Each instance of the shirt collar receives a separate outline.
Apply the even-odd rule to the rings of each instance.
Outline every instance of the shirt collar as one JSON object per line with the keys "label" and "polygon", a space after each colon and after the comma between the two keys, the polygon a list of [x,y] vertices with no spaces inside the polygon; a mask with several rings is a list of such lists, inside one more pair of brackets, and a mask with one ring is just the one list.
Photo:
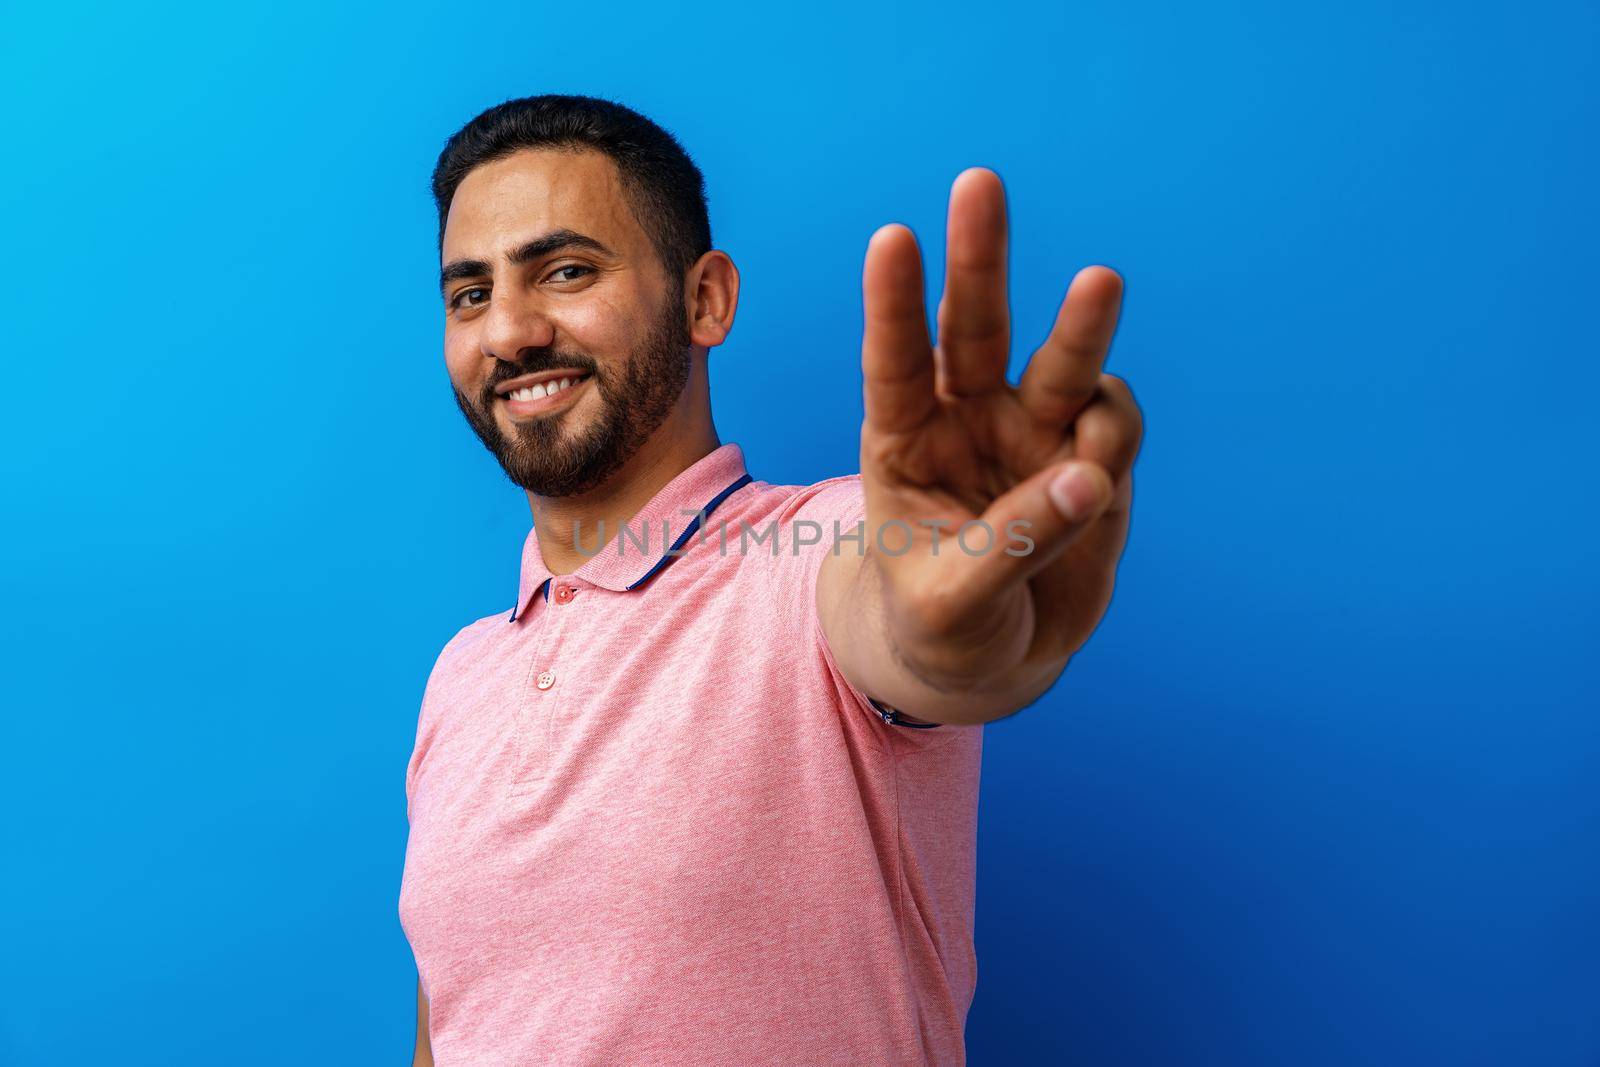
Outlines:
{"label": "shirt collar", "polygon": [[[622,540],[622,551],[618,552],[618,530],[607,525],[605,546],[572,573],[573,577],[616,592],[638,589],[691,547],[690,540],[700,528],[703,519],[735,491],[751,481],[740,446],[730,442],[715,449],[670,480],[627,524],[630,534]],[[532,595],[547,588],[553,576],[538,549],[537,529],[531,529],[523,545],[517,602],[508,621],[516,621],[525,611]],[[592,527],[581,530],[583,546],[593,546],[599,529]],[[673,540],[670,546],[663,544],[663,521]],[[638,541],[645,541],[645,550],[640,549]]]}

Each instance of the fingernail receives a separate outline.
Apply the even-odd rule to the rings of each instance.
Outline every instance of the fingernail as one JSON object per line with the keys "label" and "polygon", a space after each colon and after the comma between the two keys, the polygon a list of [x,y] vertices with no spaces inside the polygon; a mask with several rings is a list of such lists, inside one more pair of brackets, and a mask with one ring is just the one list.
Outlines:
{"label": "fingernail", "polygon": [[1092,512],[1098,500],[1099,492],[1095,480],[1085,467],[1080,464],[1069,467],[1050,482],[1048,492],[1053,502],[1067,518],[1076,521],[1085,518]]}

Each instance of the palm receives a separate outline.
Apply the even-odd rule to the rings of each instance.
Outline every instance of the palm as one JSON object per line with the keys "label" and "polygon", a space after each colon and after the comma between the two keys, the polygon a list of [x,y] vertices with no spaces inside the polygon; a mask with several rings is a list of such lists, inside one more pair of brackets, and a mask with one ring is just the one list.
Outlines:
{"label": "palm", "polygon": [[[1003,194],[993,173],[973,170],[959,178],[951,198],[948,278],[940,307],[938,348],[928,338],[916,241],[905,228],[888,227],[872,241],[864,277],[866,320],[863,354],[867,419],[863,426],[861,460],[869,530],[884,531],[876,559],[899,609],[931,641],[954,641],[1012,661],[1070,654],[1088,637],[1104,611],[1126,534],[1132,462],[1140,433],[1138,411],[1122,382],[1099,371],[1115,325],[1121,279],[1103,267],[1087,270],[1074,282],[1049,340],[1035,353],[1019,387],[1004,378],[1009,348]],[[1040,511],[1041,480],[1072,458],[1086,460],[1102,473],[1110,506],[1085,525]],[[1007,554],[1009,520],[1025,518],[1036,550],[1023,557]],[[994,535],[987,547],[983,528],[969,526],[970,538],[954,541],[956,530],[981,520]]]}

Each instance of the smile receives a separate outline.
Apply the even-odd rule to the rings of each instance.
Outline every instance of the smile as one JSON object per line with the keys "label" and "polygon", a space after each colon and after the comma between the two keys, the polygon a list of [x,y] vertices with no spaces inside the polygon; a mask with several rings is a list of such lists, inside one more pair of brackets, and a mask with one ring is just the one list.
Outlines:
{"label": "smile", "polygon": [[542,414],[567,406],[581,385],[589,380],[590,374],[573,373],[565,376],[549,378],[503,391],[501,395],[505,401],[508,413],[514,416],[526,416]]}

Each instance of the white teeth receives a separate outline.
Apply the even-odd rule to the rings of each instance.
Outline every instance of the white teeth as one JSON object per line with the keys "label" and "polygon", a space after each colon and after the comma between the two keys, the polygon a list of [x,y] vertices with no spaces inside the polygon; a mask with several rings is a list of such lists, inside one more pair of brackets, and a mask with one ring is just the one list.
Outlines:
{"label": "white teeth", "polygon": [[516,400],[525,401],[541,398],[554,394],[575,384],[579,380],[575,378],[564,378],[546,383],[540,383],[510,391],[509,397]]}

